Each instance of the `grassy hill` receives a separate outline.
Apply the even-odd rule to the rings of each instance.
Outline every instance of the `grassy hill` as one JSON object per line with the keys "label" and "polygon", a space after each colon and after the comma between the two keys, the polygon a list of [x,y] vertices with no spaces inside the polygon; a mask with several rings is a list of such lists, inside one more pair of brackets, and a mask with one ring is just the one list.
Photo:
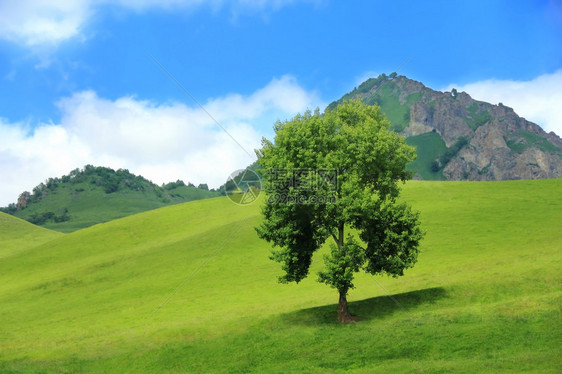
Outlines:
{"label": "grassy hill", "polygon": [[423,226],[427,233],[417,266],[400,278],[359,276],[349,296],[351,311],[363,319],[355,325],[337,324],[337,292],[315,281],[322,254],[316,254],[310,277],[297,286],[276,284],[279,266],[268,259],[268,244],[257,239],[254,228],[260,220],[258,204],[239,206],[222,197],[181,204],[138,214],[60,236],[15,252],[0,261],[0,372],[345,372],[560,372],[562,285],[560,272],[562,252],[561,222],[562,180],[492,182],[408,182],[402,195],[421,211]]}
{"label": "grassy hill", "polygon": [[69,174],[59,178],[52,178],[34,188],[33,193],[28,195],[22,208],[14,204],[3,210],[9,213],[35,224],[54,230],[67,233],[96,224],[133,214],[174,204],[219,196],[220,192],[207,190],[190,185],[186,185],[181,181],[174,182],[159,186],[141,177],[122,169],[116,171],[109,168],[87,165],[83,170],[76,169]]}
{"label": "grassy hill", "polygon": [[0,212],[0,262],[4,258],[11,256],[49,241],[63,235],[60,233],[45,229],[25,221],[2,212]]}

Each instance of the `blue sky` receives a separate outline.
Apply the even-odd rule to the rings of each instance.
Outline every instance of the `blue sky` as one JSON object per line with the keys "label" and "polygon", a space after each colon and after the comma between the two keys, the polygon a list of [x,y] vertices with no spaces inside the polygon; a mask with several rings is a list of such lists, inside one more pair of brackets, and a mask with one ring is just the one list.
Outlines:
{"label": "blue sky", "polygon": [[271,137],[274,120],[286,119],[309,108],[324,107],[369,77],[396,71],[437,90],[463,89],[476,98],[512,106],[517,113],[560,135],[562,131],[562,28],[562,7],[558,1],[399,1],[257,0],[152,0],[0,1],[0,174],[0,206],[15,201],[22,190],[29,190],[50,176],[59,176],[88,163],[131,170],[159,183],[179,179],[218,186],[235,170],[253,161],[150,58],[155,58],[249,151],[259,146],[261,136]]}

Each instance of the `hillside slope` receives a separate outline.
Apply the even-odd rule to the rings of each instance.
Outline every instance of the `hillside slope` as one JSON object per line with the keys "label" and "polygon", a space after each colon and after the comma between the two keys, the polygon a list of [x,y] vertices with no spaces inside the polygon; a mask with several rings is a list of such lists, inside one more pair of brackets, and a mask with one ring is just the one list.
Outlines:
{"label": "hillside slope", "polygon": [[0,212],[0,260],[44,243],[62,236],[62,234],[54,231],[48,230],[32,224],[19,218]]}
{"label": "hillside slope", "polygon": [[109,168],[88,165],[82,170],[77,169],[60,178],[51,178],[35,187],[31,193],[25,192],[20,195],[18,202],[2,209],[6,212],[35,224],[57,231],[68,232],[129,215],[174,204],[219,196],[219,192],[196,187],[192,185],[186,185],[181,181],[174,182],[159,186],[147,180],[141,176],[137,176],[126,170],[120,169],[116,171]]}
{"label": "hillside slope", "polygon": [[226,198],[207,199],[146,212],[70,233],[0,262],[0,371],[5,372],[360,372],[558,372],[559,362],[562,295],[560,268],[562,257],[561,217],[562,180],[492,182],[407,182],[402,196],[423,213],[421,217],[426,234],[418,265],[399,278],[359,276],[349,297],[351,310],[363,319],[356,325],[337,324],[337,292],[314,281],[323,253],[315,255],[311,276],[298,285],[276,284],[280,266],[268,259],[268,245],[257,238],[254,228],[259,222],[259,205],[236,206]]}
{"label": "hillside slope", "polygon": [[360,96],[367,104],[379,104],[391,123],[392,128],[406,137],[408,143],[417,147],[419,160],[410,166],[420,179],[433,180],[443,179],[452,180],[499,180],[557,178],[562,178],[562,139],[553,132],[547,133],[537,125],[518,116],[512,109],[500,103],[496,105],[472,99],[467,92],[441,92],[433,90],[416,81],[394,74],[387,76],[383,74],[376,78],[371,78],[336,102],[330,104],[329,109],[345,99],[350,99]]}

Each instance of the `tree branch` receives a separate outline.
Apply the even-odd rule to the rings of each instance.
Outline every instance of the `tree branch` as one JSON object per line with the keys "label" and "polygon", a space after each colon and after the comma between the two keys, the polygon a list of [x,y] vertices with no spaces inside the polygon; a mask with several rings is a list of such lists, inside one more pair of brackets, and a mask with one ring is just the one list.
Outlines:
{"label": "tree branch", "polygon": [[339,221],[338,230],[338,237],[339,235],[338,242],[338,249],[339,247],[340,251],[344,244],[344,221],[342,220]]}

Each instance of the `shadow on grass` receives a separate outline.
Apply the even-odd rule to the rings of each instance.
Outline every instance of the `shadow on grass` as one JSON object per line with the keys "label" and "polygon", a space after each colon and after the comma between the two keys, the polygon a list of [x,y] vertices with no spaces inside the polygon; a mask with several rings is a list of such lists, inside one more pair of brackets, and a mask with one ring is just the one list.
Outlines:
{"label": "shadow on grass", "polygon": [[[396,312],[402,312],[406,313],[424,304],[431,304],[447,296],[444,288],[440,287],[435,287],[414,291],[391,295],[384,295],[372,298],[347,303],[351,314],[356,316],[359,322],[363,320],[381,319],[389,316]],[[302,324],[306,325],[325,324],[339,324],[337,320],[338,303],[304,309],[282,315],[282,320],[290,324]],[[336,300],[336,293],[334,297]]]}

